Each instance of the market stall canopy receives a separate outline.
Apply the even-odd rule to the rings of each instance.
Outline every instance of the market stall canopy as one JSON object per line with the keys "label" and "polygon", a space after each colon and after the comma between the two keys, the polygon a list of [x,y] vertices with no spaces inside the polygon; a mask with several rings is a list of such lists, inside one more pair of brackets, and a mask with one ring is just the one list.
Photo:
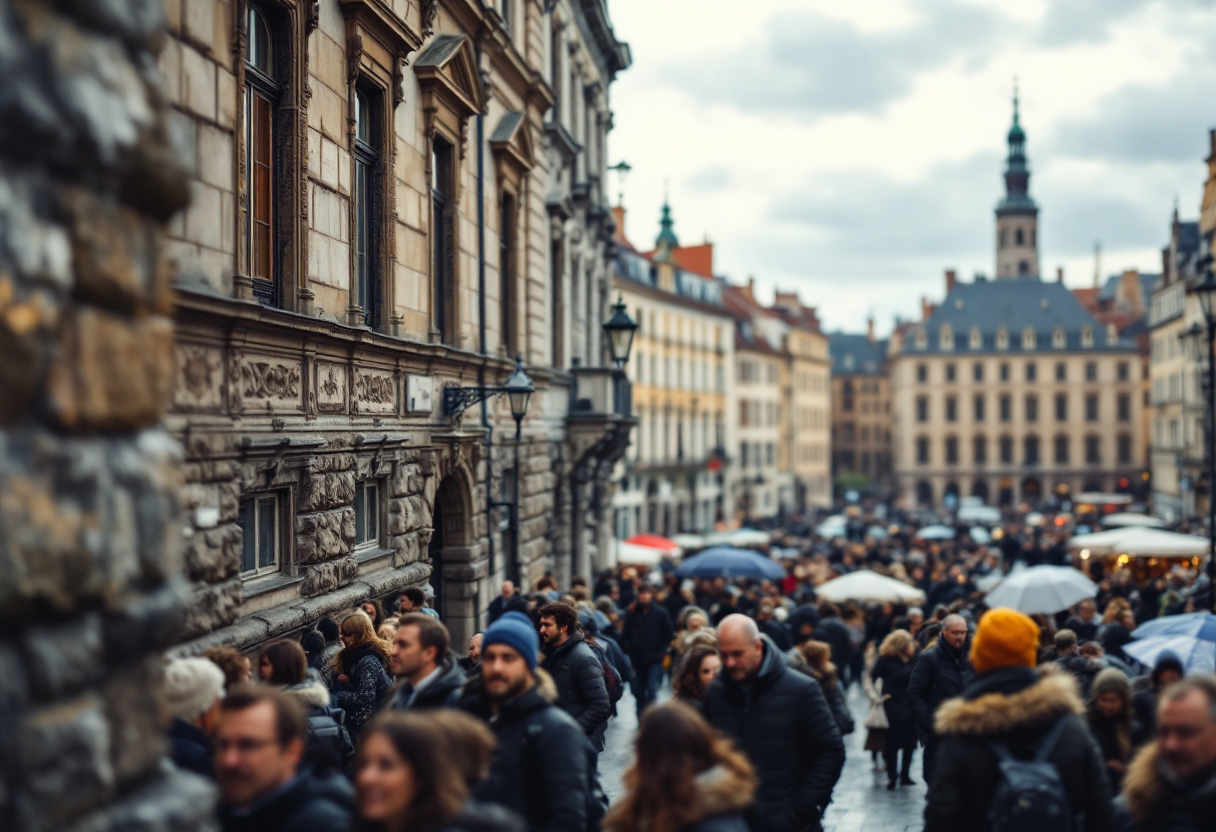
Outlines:
{"label": "market stall canopy", "polygon": [[619,541],[617,545],[617,560],[619,564],[628,565],[653,567],[659,564],[664,554],[662,550],[651,547],[635,545],[626,541]]}
{"label": "market stall canopy", "polygon": [[767,546],[771,541],[772,537],[770,533],[754,529],[742,528],[722,534],[720,542],[727,546],[741,547],[756,546]]}
{"label": "market stall canopy", "polygon": [[815,590],[817,598],[837,602],[849,601],[907,603],[923,603],[925,596],[923,592],[902,582],[870,570],[860,570],[826,582]]}
{"label": "market stall canopy", "polygon": [[990,608],[1004,607],[1011,608],[1027,614],[1053,614],[1066,610],[1083,600],[1093,598],[1097,593],[1097,586],[1081,572],[1070,567],[1044,566],[1032,567],[1010,574],[986,596],[985,602]]}
{"label": "market stall canopy", "polygon": [[1103,527],[1112,528],[1133,527],[1160,528],[1165,525],[1164,521],[1156,517],[1140,513],[1130,512],[1122,512],[1108,515],[1100,519],[1100,523]]}
{"label": "market stall canopy", "polygon": [[958,510],[957,518],[960,523],[980,524],[984,523],[991,524],[998,524],[1001,520],[1001,511],[997,508],[984,505],[965,505]]}
{"label": "market stall canopy", "polygon": [[786,577],[786,570],[779,564],[752,550],[722,546],[707,549],[685,559],[675,573],[680,578],[743,578],[778,581]]}
{"label": "market stall canopy", "polygon": [[672,538],[673,542],[685,550],[696,550],[706,548],[709,544],[705,537],[701,535],[691,534],[679,534]]}
{"label": "market stall canopy", "polygon": [[624,543],[651,548],[678,555],[681,550],[681,546],[674,541],[659,535],[651,534],[639,534],[627,539]]}
{"label": "market stall canopy", "polygon": [[1088,549],[1092,552],[1102,552],[1108,550],[1127,534],[1127,529],[1118,528],[1100,532],[1075,535],[1070,539],[1068,544],[1071,549]]}
{"label": "market stall canopy", "polygon": [[1073,537],[1069,544],[1073,549],[1087,549],[1096,554],[1126,554],[1133,557],[1191,557],[1203,555],[1208,551],[1209,541],[1205,538],[1150,528],[1130,527],[1113,529],[1103,532]]}
{"label": "market stall canopy", "polygon": [[953,539],[956,535],[955,530],[949,527],[942,525],[935,525],[925,527],[916,532],[914,537],[924,540],[944,540]]}

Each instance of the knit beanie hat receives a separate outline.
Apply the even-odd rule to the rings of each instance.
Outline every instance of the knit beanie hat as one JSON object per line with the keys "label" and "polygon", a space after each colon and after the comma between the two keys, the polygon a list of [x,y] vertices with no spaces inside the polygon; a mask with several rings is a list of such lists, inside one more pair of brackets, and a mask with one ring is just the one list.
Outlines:
{"label": "knit beanie hat", "polygon": [[494,622],[484,633],[482,647],[483,652],[492,645],[504,645],[518,652],[533,672],[536,668],[539,649],[539,639],[535,628],[530,620],[522,613],[513,611],[505,614]]}
{"label": "knit beanie hat", "polygon": [[978,676],[1002,668],[1019,666],[1034,668],[1036,661],[1040,630],[1031,618],[1023,613],[1007,608],[989,610],[981,619],[972,642],[971,661]]}
{"label": "knit beanie hat", "polygon": [[1108,667],[1097,674],[1092,686],[1090,695],[1091,699],[1095,699],[1103,693],[1110,692],[1117,692],[1126,700],[1131,700],[1131,687],[1130,682],[1126,674],[1117,668]]}
{"label": "knit beanie hat", "polygon": [[198,658],[182,658],[173,660],[165,667],[164,694],[167,707],[172,716],[190,722],[209,709],[215,701],[225,695],[225,675],[219,667],[208,659]]}
{"label": "knit beanie hat", "polygon": [[1179,674],[1180,677],[1185,675],[1185,667],[1180,657],[1173,651],[1166,650],[1161,652],[1156,659],[1150,678],[1154,686],[1158,686],[1160,674],[1167,670],[1171,670]]}

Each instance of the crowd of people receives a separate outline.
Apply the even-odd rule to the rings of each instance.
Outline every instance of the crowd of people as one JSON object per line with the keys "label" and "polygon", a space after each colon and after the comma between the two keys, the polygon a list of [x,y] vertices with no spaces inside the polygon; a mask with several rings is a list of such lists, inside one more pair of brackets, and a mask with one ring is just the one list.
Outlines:
{"label": "crowd of people", "polygon": [[[679,579],[667,565],[648,574],[629,566],[560,588],[548,576],[526,594],[507,581],[487,610],[488,627],[456,646],[421,588],[366,602],[338,619],[326,618],[302,636],[265,644],[254,658],[227,647],[167,663],[164,688],[173,720],[168,736],[174,764],[214,779],[220,794],[219,824],[226,830],[446,832],[818,832],[847,757],[844,737],[862,730],[879,787],[895,792],[922,779],[928,787],[923,813],[926,832],[1097,830],[1148,832],[1216,829],[1216,676],[1188,675],[1180,657],[1166,653],[1142,673],[1123,651],[1139,621],[1202,607],[1207,589],[1191,573],[1137,585],[1125,573],[1097,574],[1099,595],[1053,617],[985,607],[976,583],[1017,561],[1064,561],[1063,533],[1009,529],[991,547],[973,542],[964,531],[956,540],[925,544],[911,526],[881,538],[784,540],[785,580]],[[923,591],[924,606],[818,600],[815,589],[830,577],[861,568],[875,569]],[[636,754],[615,803],[606,798],[597,760],[627,687],[637,710]]]}

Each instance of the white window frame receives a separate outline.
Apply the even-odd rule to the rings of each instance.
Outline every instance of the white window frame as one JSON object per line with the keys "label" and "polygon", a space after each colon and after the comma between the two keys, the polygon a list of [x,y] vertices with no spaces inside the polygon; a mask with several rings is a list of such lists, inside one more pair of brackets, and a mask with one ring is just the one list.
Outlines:
{"label": "white window frame", "polygon": [[[356,482],[355,496],[352,505],[356,514],[356,533],[354,551],[362,551],[382,548],[382,537],[384,510],[383,498],[384,490],[384,480],[368,478]],[[375,510],[374,523],[375,527],[373,537],[368,540],[359,540],[359,529],[362,524],[366,532],[367,521],[366,512],[369,505],[365,496],[360,499],[364,492],[372,489],[376,492],[372,504]],[[359,514],[362,507],[365,516],[360,518]]]}
{"label": "white window frame", "polygon": [[[254,493],[247,495],[241,500],[240,507],[242,535],[241,565],[241,579],[247,581],[283,572],[288,563],[284,556],[285,548],[284,520],[287,503],[287,495],[280,491]],[[271,523],[273,559],[271,563],[260,565],[258,555],[258,544],[263,526],[261,522],[261,509],[266,502],[272,506],[273,516]],[[251,569],[245,569],[245,557],[246,549],[251,544],[254,548],[255,566]],[[247,528],[245,523],[246,509],[252,503],[253,529]]]}

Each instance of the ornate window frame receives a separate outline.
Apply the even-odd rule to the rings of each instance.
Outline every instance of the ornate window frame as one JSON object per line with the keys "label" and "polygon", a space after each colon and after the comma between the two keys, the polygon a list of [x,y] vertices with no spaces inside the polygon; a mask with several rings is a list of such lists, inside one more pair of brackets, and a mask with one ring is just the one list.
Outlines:
{"label": "ornate window frame", "polygon": [[[489,139],[489,145],[494,158],[499,211],[505,210],[508,198],[512,206],[512,245],[509,250],[516,262],[509,264],[500,263],[500,270],[506,269],[506,277],[500,277],[500,285],[504,288],[500,300],[504,330],[501,334],[503,347],[508,353],[521,350],[526,340],[525,325],[525,305],[520,302],[526,295],[522,290],[521,279],[524,272],[519,263],[520,251],[519,241],[527,239],[527,221],[525,207],[528,201],[530,180],[529,175],[535,164],[535,147],[527,111],[510,111],[501,117]],[[500,221],[500,235],[503,225]]]}

